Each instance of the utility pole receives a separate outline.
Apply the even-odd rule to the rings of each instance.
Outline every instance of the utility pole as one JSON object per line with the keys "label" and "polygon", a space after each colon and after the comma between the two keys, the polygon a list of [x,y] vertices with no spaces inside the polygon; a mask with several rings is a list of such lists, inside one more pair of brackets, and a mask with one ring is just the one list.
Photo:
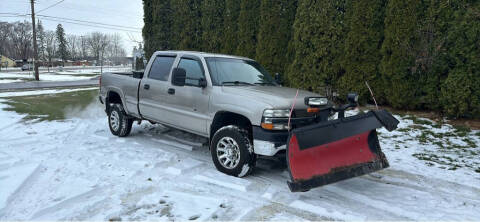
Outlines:
{"label": "utility pole", "polygon": [[38,59],[38,55],[37,53],[38,49],[36,36],[36,32],[35,15],[34,4],[34,0],[30,0],[31,2],[31,9],[33,32],[33,37],[34,55],[34,61],[33,61],[35,76],[35,80],[38,81],[39,81],[39,72],[38,65],[35,64],[35,63]]}

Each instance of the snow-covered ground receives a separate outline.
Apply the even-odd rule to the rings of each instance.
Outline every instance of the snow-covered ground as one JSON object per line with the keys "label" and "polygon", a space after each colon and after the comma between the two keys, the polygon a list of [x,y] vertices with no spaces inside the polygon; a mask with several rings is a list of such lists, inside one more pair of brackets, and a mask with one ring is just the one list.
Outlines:
{"label": "snow-covered ground", "polygon": [[[279,158],[260,159],[253,174],[245,178],[235,178],[217,172],[213,164],[204,138],[146,122],[139,125],[135,124],[130,136],[125,138],[114,137],[109,131],[106,117],[99,104],[93,103],[84,110],[71,113],[67,119],[62,121],[24,121],[23,116],[14,112],[0,111],[0,220],[190,220],[285,220],[289,221],[320,220],[478,220],[480,216],[480,173],[474,171],[479,168],[480,136],[478,131],[468,132],[466,136],[474,147],[467,147],[461,136],[444,136],[455,131],[450,125],[435,126],[427,124],[422,128],[411,126],[416,125],[410,116],[400,117],[400,130],[392,132],[380,129],[381,145],[392,167],[379,172],[329,185],[303,193],[291,193],[286,184],[288,177],[283,159]],[[419,158],[418,154],[434,154],[458,160],[460,166],[451,170],[448,163],[432,158]],[[443,151],[438,147],[441,142],[467,151]],[[426,136],[426,142],[418,135],[427,130],[433,131]],[[2,102],[6,98],[0,98],[0,110],[6,107]],[[439,138],[432,136],[441,134],[445,137]]]}
{"label": "snow-covered ground", "polygon": [[[89,68],[81,69],[77,69],[62,71],[58,71],[58,68],[51,69],[51,72],[41,71],[39,75],[41,81],[64,81],[87,80],[100,75],[101,70],[99,67],[93,68]],[[4,73],[0,72],[0,83],[9,83],[14,82],[29,81],[34,79],[34,75],[32,71],[27,71],[23,72],[8,72]],[[103,68],[103,72],[123,72],[130,71],[132,67],[126,67],[120,66],[118,67]]]}

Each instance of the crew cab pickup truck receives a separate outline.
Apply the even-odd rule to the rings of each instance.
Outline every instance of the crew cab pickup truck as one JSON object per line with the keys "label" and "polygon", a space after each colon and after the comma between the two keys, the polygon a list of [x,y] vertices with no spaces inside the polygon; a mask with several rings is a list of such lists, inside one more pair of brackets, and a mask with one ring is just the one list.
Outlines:
{"label": "crew cab pickup truck", "polygon": [[[310,92],[280,86],[277,82],[260,64],[249,58],[200,52],[178,51],[159,51],[154,53],[147,64],[144,72],[120,73],[105,73],[101,75],[99,99],[105,106],[111,133],[121,137],[127,136],[131,130],[133,121],[144,120],[165,125],[209,138],[212,160],[219,171],[231,175],[241,177],[250,173],[255,165],[257,155],[272,156],[287,149],[287,159],[295,155],[288,155],[288,140],[293,148],[298,140],[300,150],[291,152],[298,152],[299,159],[290,159],[289,168],[297,167],[304,176],[302,164],[306,164],[305,169],[311,173],[316,184],[326,184],[324,180],[318,182],[318,176],[330,171],[318,171],[314,166],[322,162],[316,155],[318,145],[329,142],[335,147],[335,141],[361,132],[357,130],[343,130],[335,125],[343,123],[327,120],[337,111],[342,118],[344,109],[355,106],[357,97],[353,94],[348,96],[351,103],[337,109],[323,96]],[[353,120],[345,119],[348,128],[357,121],[367,122],[368,127],[360,128],[368,133],[368,144],[362,140],[362,147],[358,147],[357,139],[353,140],[349,149],[354,149],[353,156],[360,152],[361,161],[369,161],[368,164],[377,164],[367,169],[379,169],[387,166],[377,165],[378,149],[372,147],[372,157],[365,157],[366,150],[377,137],[373,133],[375,128],[381,126],[371,119],[373,115],[360,116]],[[359,162],[349,162],[351,158],[346,161],[328,167],[337,167],[336,172],[346,169],[345,165],[359,167]],[[312,188],[314,183],[309,182],[305,184],[295,185],[291,191]],[[331,160],[342,160],[342,145],[334,151],[337,157]],[[304,183],[311,176],[307,178],[299,177],[299,183]],[[305,146],[306,152],[302,146],[311,144],[312,149]],[[305,132],[295,131],[296,128],[306,130]],[[323,157],[322,150],[318,150],[318,155]],[[328,125],[317,125],[324,122]],[[291,169],[293,175],[297,172]],[[361,174],[355,171],[355,176]],[[339,131],[333,135],[329,133]]]}
{"label": "crew cab pickup truck", "polygon": [[[320,117],[325,120],[329,117],[331,104],[322,96],[306,91],[293,89],[280,86],[264,68],[252,59],[234,56],[198,52],[176,51],[160,51],[153,54],[146,67],[144,73],[105,73],[101,75],[100,100],[105,106],[111,132],[115,135],[123,137],[129,135],[134,120],[146,120],[162,124],[209,138],[214,163],[219,170],[230,175],[243,176],[250,172],[254,165],[257,155],[273,156],[278,152],[285,149],[288,133],[290,110],[294,101],[294,108],[290,120],[290,127],[315,121]],[[304,102],[305,97],[316,97],[323,106],[310,112]]]}

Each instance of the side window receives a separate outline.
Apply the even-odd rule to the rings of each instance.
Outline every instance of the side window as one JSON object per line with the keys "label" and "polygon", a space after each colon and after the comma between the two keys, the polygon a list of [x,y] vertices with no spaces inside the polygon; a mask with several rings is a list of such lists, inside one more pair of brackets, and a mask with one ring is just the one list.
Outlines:
{"label": "side window", "polygon": [[175,57],[160,56],[157,56],[154,61],[152,65],[148,76],[149,78],[158,80],[167,81],[168,79],[171,68],[175,59]]}
{"label": "side window", "polygon": [[199,79],[204,77],[203,68],[202,70],[201,64],[200,62],[195,60],[186,58],[182,58],[179,63],[178,67],[186,70],[186,80],[185,85],[198,86],[199,84]]}

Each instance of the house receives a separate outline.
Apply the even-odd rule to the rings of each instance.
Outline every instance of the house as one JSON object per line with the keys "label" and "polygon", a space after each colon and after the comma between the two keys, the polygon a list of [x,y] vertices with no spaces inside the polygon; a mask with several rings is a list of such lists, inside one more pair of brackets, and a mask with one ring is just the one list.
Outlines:
{"label": "house", "polygon": [[0,56],[0,67],[14,67],[15,65],[15,61],[5,56],[1,55]]}

